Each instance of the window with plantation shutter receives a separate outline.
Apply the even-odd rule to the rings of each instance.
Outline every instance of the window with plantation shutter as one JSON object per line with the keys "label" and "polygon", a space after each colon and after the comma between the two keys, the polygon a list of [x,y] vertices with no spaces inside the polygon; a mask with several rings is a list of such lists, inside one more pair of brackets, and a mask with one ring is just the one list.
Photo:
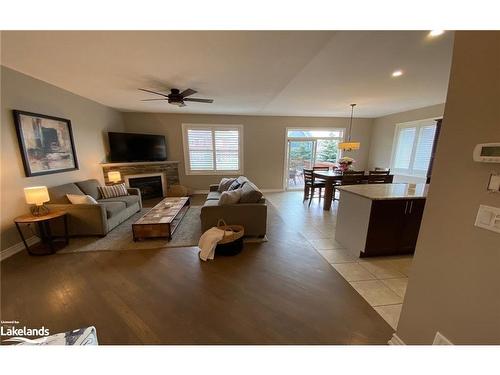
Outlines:
{"label": "window with plantation shutter", "polygon": [[406,170],[410,168],[411,159],[412,153],[416,130],[416,128],[413,127],[401,129],[398,136],[395,156],[394,167],[396,169],[402,170]]}
{"label": "window with plantation shutter", "polygon": [[429,166],[433,145],[436,129],[436,125],[426,125],[419,128],[419,134],[416,146],[414,161],[413,166],[413,171],[416,172],[426,173]]}
{"label": "window with plantation shutter", "polygon": [[396,131],[395,144],[392,160],[392,166],[394,173],[399,174],[413,176],[426,176],[431,157],[436,129],[436,124],[434,120],[425,120],[397,125]]}
{"label": "window with plantation shutter", "polygon": [[183,124],[184,151],[186,171],[187,175],[198,174],[242,174],[242,125],[212,125],[190,124]]}

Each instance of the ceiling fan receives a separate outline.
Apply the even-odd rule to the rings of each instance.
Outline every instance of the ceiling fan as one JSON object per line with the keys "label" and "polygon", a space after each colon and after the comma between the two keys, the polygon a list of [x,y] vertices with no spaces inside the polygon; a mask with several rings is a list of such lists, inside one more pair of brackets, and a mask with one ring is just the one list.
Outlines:
{"label": "ceiling fan", "polygon": [[166,94],[145,89],[140,88],[138,89],[142,91],[151,93],[162,96],[164,98],[152,99],[144,99],[141,101],[152,101],[167,100],[169,104],[178,105],[176,106],[182,107],[186,106],[185,101],[204,103],[213,103],[213,99],[189,98],[187,97],[197,93],[197,91],[189,88],[181,92],[179,89],[173,88],[170,90],[170,94]]}

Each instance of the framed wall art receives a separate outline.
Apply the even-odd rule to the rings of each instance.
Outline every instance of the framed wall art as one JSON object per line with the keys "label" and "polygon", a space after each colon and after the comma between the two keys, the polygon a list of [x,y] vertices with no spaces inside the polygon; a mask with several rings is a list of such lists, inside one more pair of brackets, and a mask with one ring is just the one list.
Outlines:
{"label": "framed wall art", "polygon": [[76,170],[78,169],[78,165],[70,120],[56,117],[21,111],[13,110],[14,120],[20,149],[26,176],[29,177]]}

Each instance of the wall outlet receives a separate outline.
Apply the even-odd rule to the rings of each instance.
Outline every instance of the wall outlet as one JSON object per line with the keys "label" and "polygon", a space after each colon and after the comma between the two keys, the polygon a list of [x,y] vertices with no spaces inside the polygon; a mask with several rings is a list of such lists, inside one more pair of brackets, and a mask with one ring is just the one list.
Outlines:
{"label": "wall outlet", "polygon": [[443,335],[438,331],[436,334],[432,345],[453,345],[452,342]]}
{"label": "wall outlet", "polygon": [[500,192],[500,174],[498,173],[492,173],[490,176],[489,182],[488,185],[488,191],[493,192]]}
{"label": "wall outlet", "polygon": [[499,233],[500,233],[500,208],[489,206],[484,205],[480,205],[478,212],[476,217],[475,226],[478,227]]}

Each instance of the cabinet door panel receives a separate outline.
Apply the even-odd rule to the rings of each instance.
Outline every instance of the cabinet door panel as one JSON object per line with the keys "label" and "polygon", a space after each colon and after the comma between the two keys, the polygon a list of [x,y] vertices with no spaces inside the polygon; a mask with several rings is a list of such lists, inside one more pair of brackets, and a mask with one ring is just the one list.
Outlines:
{"label": "cabinet door panel", "polygon": [[420,228],[423,213],[425,205],[425,199],[415,199],[410,201],[403,227],[401,233],[401,239],[400,248],[402,252],[414,252],[416,245]]}
{"label": "cabinet door panel", "polygon": [[407,206],[407,200],[373,200],[367,239],[364,256],[379,255],[389,255],[398,253],[401,241],[401,232],[403,228],[405,217],[405,209]]}

